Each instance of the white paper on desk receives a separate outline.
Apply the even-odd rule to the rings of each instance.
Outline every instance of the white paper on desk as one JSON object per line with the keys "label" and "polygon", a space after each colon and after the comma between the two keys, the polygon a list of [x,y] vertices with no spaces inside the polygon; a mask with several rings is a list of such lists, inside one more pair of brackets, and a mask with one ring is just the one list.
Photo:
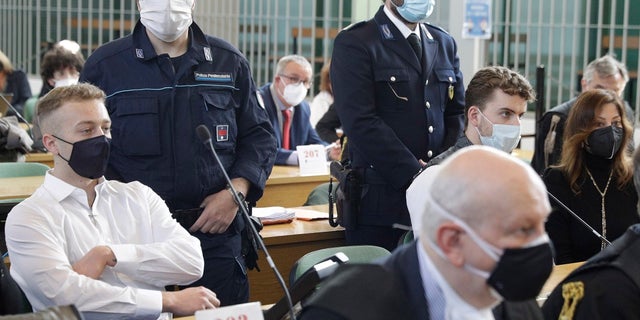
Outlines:
{"label": "white paper on desk", "polygon": [[329,216],[328,212],[324,212],[320,211],[305,209],[295,209],[295,215],[296,219],[301,220],[309,221],[312,220],[323,219],[327,219],[330,217]]}
{"label": "white paper on desk", "polygon": [[227,306],[215,309],[201,310],[195,312],[195,320],[206,320],[229,319],[261,320],[264,320],[264,318],[260,302],[249,302],[249,303]]}
{"label": "white paper on desk", "polygon": [[262,220],[269,219],[273,220],[286,219],[294,219],[294,211],[278,206],[272,206],[270,207],[260,207],[252,208],[252,215]]}
{"label": "white paper on desk", "polygon": [[300,173],[301,176],[305,176],[320,175],[328,174],[327,157],[325,147],[322,145],[317,144],[315,145],[305,145],[296,147],[298,157]]}

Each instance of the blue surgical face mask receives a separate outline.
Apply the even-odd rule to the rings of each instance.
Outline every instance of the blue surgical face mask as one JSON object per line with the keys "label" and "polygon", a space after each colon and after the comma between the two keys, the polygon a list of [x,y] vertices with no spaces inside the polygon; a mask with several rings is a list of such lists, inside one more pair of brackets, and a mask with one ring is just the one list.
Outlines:
{"label": "blue surgical face mask", "polygon": [[480,138],[482,145],[490,146],[508,153],[511,153],[521,139],[521,128],[519,125],[515,125],[493,124],[481,111],[480,113],[492,126],[492,135],[488,137],[483,135],[477,127],[476,128]]}
{"label": "blue surgical face mask", "polygon": [[407,21],[413,23],[418,23],[423,21],[431,15],[433,11],[435,4],[435,0],[404,0],[404,4],[400,6],[395,5],[399,14]]}

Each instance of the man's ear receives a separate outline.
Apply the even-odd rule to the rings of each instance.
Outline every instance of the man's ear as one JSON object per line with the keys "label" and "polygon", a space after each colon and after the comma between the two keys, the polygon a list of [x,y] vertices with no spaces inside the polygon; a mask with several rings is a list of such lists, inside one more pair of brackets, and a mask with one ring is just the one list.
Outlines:
{"label": "man's ear", "polygon": [[581,81],[581,92],[583,92],[587,90],[588,82],[583,76],[580,81]]}
{"label": "man's ear", "polygon": [[479,119],[477,119],[481,116],[480,113],[480,109],[476,106],[472,106],[468,109],[467,113],[468,125],[471,126],[478,127],[479,123]]}
{"label": "man's ear", "polygon": [[59,151],[55,142],[56,139],[50,134],[43,134],[42,139],[43,146],[50,152],[55,155],[55,154],[59,154]]}
{"label": "man's ear", "polygon": [[450,263],[458,267],[462,267],[464,264],[464,258],[462,244],[460,240],[460,235],[463,231],[461,227],[451,222],[443,222],[438,228],[436,232],[436,242]]}

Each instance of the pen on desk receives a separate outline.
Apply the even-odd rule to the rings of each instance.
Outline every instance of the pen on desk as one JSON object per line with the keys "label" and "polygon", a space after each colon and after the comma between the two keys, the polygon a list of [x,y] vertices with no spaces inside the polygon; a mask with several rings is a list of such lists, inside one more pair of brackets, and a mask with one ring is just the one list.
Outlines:
{"label": "pen on desk", "polygon": [[338,145],[335,142],[330,144],[326,146],[325,145],[325,150],[329,150],[336,147]]}

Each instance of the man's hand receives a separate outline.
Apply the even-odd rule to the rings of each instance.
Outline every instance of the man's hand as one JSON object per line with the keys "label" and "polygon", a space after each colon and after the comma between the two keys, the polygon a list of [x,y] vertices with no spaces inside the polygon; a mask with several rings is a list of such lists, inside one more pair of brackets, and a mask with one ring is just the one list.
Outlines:
{"label": "man's hand", "polygon": [[[223,189],[217,193],[207,196],[201,205],[205,208],[197,221],[193,224],[189,230],[191,233],[198,231],[205,233],[221,233],[225,232],[234,219],[238,210],[238,206],[234,200],[230,190]],[[237,191],[246,195],[250,184],[245,178],[234,178],[232,182]]]}
{"label": "man's hand", "polygon": [[182,317],[183,316],[192,316],[196,311],[200,310],[211,309],[219,307],[220,302],[217,298],[215,293],[203,286],[188,288],[178,291],[172,292],[162,292],[162,312],[172,312],[174,316]]}
{"label": "man's hand", "polygon": [[330,160],[340,160],[342,149],[340,144],[340,140],[338,138],[334,144],[334,146],[328,150],[329,152],[329,156]]}
{"label": "man's hand", "polygon": [[116,258],[112,250],[107,246],[97,246],[93,248],[79,260],[71,266],[73,270],[78,273],[97,280],[103,272],[106,266],[115,266],[117,262]]}

